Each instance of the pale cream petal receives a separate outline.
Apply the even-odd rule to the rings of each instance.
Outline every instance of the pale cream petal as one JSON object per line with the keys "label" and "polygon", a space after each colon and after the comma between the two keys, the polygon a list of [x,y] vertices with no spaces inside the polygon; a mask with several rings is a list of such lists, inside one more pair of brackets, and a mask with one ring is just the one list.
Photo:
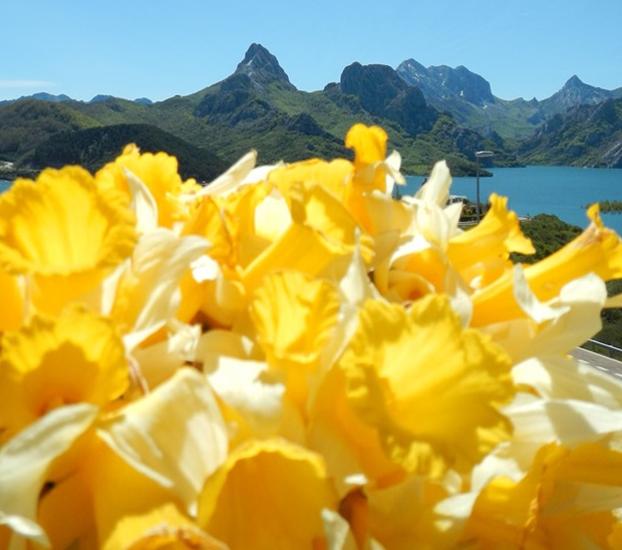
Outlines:
{"label": "pale cream petal", "polygon": [[248,172],[242,180],[242,184],[259,183],[257,182],[267,181],[269,174],[274,170],[284,165],[283,161],[280,161],[272,165],[265,165],[257,166]]}
{"label": "pale cream petal", "polygon": [[112,311],[112,317],[126,332],[124,339],[126,345],[130,350],[165,325],[168,320],[173,318],[180,303],[179,281],[192,262],[202,255],[209,244],[206,240],[195,236],[179,237],[169,230],[160,228],[141,237],[134,252],[131,269],[119,284],[116,301]]}
{"label": "pale cream petal", "polygon": [[206,281],[215,281],[222,273],[218,263],[207,255],[203,255],[191,263],[190,266],[192,273],[192,277],[198,284]]}
{"label": "pale cream petal", "polygon": [[226,428],[213,393],[203,375],[194,369],[182,368],[169,380],[141,399],[125,407],[120,415],[98,430],[98,434],[109,446],[116,453],[131,466],[164,487],[173,490],[186,505],[189,513],[194,515],[196,499],[206,478],[226,460],[228,443]]}
{"label": "pale cream petal", "polygon": [[255,234],[259,237],[271,241],[278,239],[281,234],[286,231],[289,226],[292,222],[292,218],[287,201],[285,199],[278,190],[275,189],[259,203],[255,209],[254,214],[254,224]]}
{"label": "pale cream petal", "polygon": [[203,365],[203,372],[209,373],[217,369],[220,358],[224,356],[242,359],[259,359],[264,355],[256,353],[255,348],[256,344],[249,338],[238,333],[219,329],[213,329],[201,335],[196,352],[196,360]]}
{"label": "pale cream petal", "polygon": [[3,446],[0,451],[0,525],[6,525],[16,533],[49,547],[47,535],[37,523],[37,509],[40,493],[46,481],[46,474],[52,462],[68,450],[74,441],[91,426],[97,415],[98,407],[85,403],[61,407],[52,411],[26,428]]}
{"label": "pale cream petal", "polygon": [[622,430],[622,410],[612,410],[593,403],[567,399],[568,400],[537,400],[524,404],[507,406],[503,411],[505,415],[509,417],[514,427],[512,442],[529,444],[538,446],[552,442],[558,442],[566,446],[570,446],[595,440],[606,434]]}
{"label": "pale cream petal", "polygon": [[394,149],[387,157],[384,162],[384,165],[387,173],[386,176],[386,194],[391,195],[393,190],[394,184],[405,185],[406,181],[400,170],[402,159],[400,153]]}
{"label": "pale cream petal", "polygon": [[[609,512],[617,508],[622,507],[622,488],[618,485],[608,485],[592,483],[578,483],[558,481],[556,485],[557,490],[551,501],[547,502],[546,512],[550,514],[561,514],[569,512],[588,514],[598,512]],[[570,500],[569,495],[574,495]]]}
{"label": "pale cream petal", "polygon": [[173,319],[166,325],[170,332],[167,339],[145,347],[136,348],[132,353],[133,358],[137,361],[141,375],[145,381],[148,388],[152,389],[171,377],[174,373],[185,365],[193,363],[196,358],[196,354],[201,336],[201,327],[197,325],[188,325]]}
{"label": "pale cream petal", "polygon": [[459,235],[464,232],[459,227],[459,223],[463,208],[463,204],[460,200],[460,202],[455,202],[446,206],[443,210],[444,214],[447,219],[449,223],[450,233],[450,238]]}
{"label": "pale cream petal", "polygon": [[326,540],[326,550],[357,550],[357,546],[347,521],[338,513],[329,509],[322,509],[322,518]]}
{"label": "pale cream petal", "polygon": [[435,204],[440,207],[444,207],[449,197],[449,189],[451,185],[451,177],[449,169],[445,161],[440,161],[435,164],[427,181],[416,194],[416,198],[420,199],[425,202]]}
{"label": "pale cream petal", "polygon": [[568,306],[557,307],[541,302],[530,289],[521,265],[515,265],[513,273],[514,279],[513,291],[516,301],[523,311],[534,321],[539,324],[548,321],[556,319],[568,311]]}
{"label": "pale cream petal", "polygon": [[435,512],[448,518],[453,518],[457,520],[466,520],[470,516],[472,508],[480,492],[475,492],[464,493],[453,495],[439,502],[435,507]]}
{"label": "pale cream petal", "polygon": [[528,385],[535,389],[541,397],[551,399],[575,399],[593,403],[616,410],[622,408],[622,380],[601,372],[590,365],[569,357],[563,357],[555,355],[528,359],[514,366],[512,373],[513,378],[516,384]]}
{"label": "pale cream petal", "polygon": [[490,481],[496,477],[502,477],[511,479],[513,481],[517,482],[524,476],[526,472],[515,458],[508,452],[511,447],[511,443],[502,443],[497,449],[485,457],[483,461],[474,468],[471,474],[471,490],[477,495]]}
{"label": "pale cream petal", "polygon": [[155,229],[158,227],[158,208],[157,203],[150,190],[139,178],[126,168],[123,168],[129,189],[131,198],[131,208],[134,212],[136,219],[136,229],[138,233],[146,233]]}
{"label": "pale cream petal", "polygon": [[85,304],[88,308],[105,316],[109,316],[115,301],[118,286],[123,276],[131,268],[131,261],[128,259],[121,263],[108,275],[104,278],[98,286],[88,293],[80,297],[80,301]]}
{"label": "pale cream petal", "polygon": [[600,330],[601,326],[600,313],[606,299],[606,288],[604,282],[597,275],[589,274],[565,285],[560,291],[559,298],[554,301],[554,305],[562,308],[567,307],[568,311],[555,322],[548,325],[541,330],[536,341],[531,345],[538,346],[538,355],[546,350],[550,353],[567,353],[587,340]]}
{"label": "pale cream petal", "polygon": [[516,364],[530,357],[559,355],[564,356],[593,336],[601,327],[600,312],[606,297],[606,290],[603,282],[598,276],[590,274],[570,282],[561,289],[558,297],[545,303],[540,302],[528,288],[521,274],[521,270],[517,269],[515,273],[517,285],[523,288],[515,288],[515,295],[523,310],[529,317],[486,326],[483,330],[491,335],[510,355]]}
{"label": "pale cream petal", "polygon": [[218,396],[229,406],[236,410],[249,424],[258,436],[267,436],[276,431],[282,419],[284,386],[280,383],[268,380],[266,375],[268,368],[265,362],[246,360],[223,356],[219,358],[217,368],[207,375],[208,381]]}
{"label": "pale cream petal", "polygon": [[442,207],[435,204],[422,202],[416,210],[415,218],[418,232],[431,244],[438,247],[443,251],[447,250],[450,237],[455,234],[455,227],[450,219],[446,214]]}
{"label": "pale cream petal", "polygon": [[193,196],[198,197],[205,196],[226,195],[235,191],[255,166],[257,157],[257,151],[251,150],[242,157],[223,174],[214,180]]}
{"label": "pale cream petal", "polygon": [[339,312],[338,321],[322,355],[321,366],[323,370],[328,370],[343,352],[357,328],[358,322],[358,310],[367,299],[384,300],[370,280],[361,253],[360,243],[357,236],[357,242],[348,268],[344,276],[339,282],[338,287],[342,298]]}

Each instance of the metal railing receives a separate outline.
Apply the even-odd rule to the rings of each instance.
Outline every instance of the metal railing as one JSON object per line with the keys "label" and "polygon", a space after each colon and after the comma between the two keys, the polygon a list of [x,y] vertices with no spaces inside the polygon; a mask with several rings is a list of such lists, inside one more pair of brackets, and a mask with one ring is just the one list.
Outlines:
{"label": "metal railing", "polygon": [[[588,339],[581,347],[608,357],[619,360],[622,360],[622,349],[618,347],[602,342],[592,339]],[[602,354],[601,350],[606,351]]]}

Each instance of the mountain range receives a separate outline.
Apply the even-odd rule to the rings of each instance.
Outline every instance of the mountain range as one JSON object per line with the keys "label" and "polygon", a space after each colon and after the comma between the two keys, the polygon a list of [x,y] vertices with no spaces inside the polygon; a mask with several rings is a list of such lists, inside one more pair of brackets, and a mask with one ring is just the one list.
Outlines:
{"label": "mountain range", "polygon": [[453,68],[445,66],[435,66],[425,67],[412,58],[401,63],[396,69],[401,78],[410,85],[419,87],[428,103],[439,110],[451,113],[459,123],[485,134],[496,132],[505,139],[515,142],[530,137],[545,120],[557,114],[564,114],[568,109],[581,105],[594,105],[606,100],[622,97],[622,87],[611,91],[589,85],[581,81],[575,74],[566,82],[560,90],[548,98],[539,101],[534,98],[530,100],[522,99],[506,100],[493,95],[490,83],[481,76],[470,71],[464,66]]}
{"label": "mountain range", "polygon": [[[516,165],[516,153],[530,161],[545,158],[538,152],[551,145],[553,127],[559,128],[567,113],[615,102],[622,94],[622,88],[609,91],[587,85],[574,76],[556,94],[542,101],[518,99],[510,101],[494,97],[489,81],[463,67],[432,66],[427,68],[410,58],[395,69],[387,65],[363,65],[356,62],[344,68],[339,82],[330,83],[321,91],[307,92],[296,89],[274,55],[261,45],[252,44],[232,75],[189,96],[175,96],[158,103],[143,97],[132,101],[100,94],[88,102],[76,101],[64,95],[38,94],[17,100],[0,102],[0,159],[14,161],[17,167],[35,169],[77,156],[75,162],[80,162],[79,147],[88,142],[92,151],[101,152],[100,158],[88,157],[88,166],[95,168],[111,155],[110,136],[139,137],[145,143],[156,143],[166,149],[167,140],[178,150],[193,151],[201,158],[210,159],[200,177],[209,180],[214,170],[233,161],[252,147],[258,150],[261,162],[287,161],[314,156],[326,158],[351,154],[343,147],[343,137],[350,126],[357,122],[380,124],[386,128],[391,138],[390,146],[401,151],[406,173],[426,173],[435,160],[446,157],[454,174],[473,174],[475,166],[473,152],[482,148],[495,151],[495,165]],[[599,148],[606,149],[607,129],[603,125]],[[588,115],[572,115],[585,126]],[[565,129],[566,137],[572,133],[573,121]],[[109,130],[114,125],[124,125],[122,130]]]}

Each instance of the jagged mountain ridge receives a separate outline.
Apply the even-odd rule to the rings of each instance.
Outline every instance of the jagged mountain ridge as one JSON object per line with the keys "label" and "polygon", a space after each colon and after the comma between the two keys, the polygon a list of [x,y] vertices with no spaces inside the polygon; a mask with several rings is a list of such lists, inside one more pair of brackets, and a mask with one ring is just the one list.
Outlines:
{"label": "jagged mountain ridge", "polygon": [[[494,96],[489,82],[480,75],[462,66],[454,68],[445,65],[425,67],[412,58],[399,64],[395,73],[407,84],[420,90],[427,105],[441,112],[448,112],[461,125],[496,140],[497,134],[512,144],[530,137],[545,120],[578,105],[599,103],[607,99],[622,97],[622,88],[607,90],[585,84],[574,74],[561,89],[550,97],[539,101],[534,98],[530,101],[520,98],[510,101]],[[230,88],[227,100],[238,104],[243,103],[244,89],[243,78],[247,77],[256,91],[270,93],[269,88],[275,84],[290,91],[296,91],[287,74],[280,65],[276,57],[260,44],[252,43],[233,74],[223,82],[223,88]],[[385,108],[381,116],[387,117],[401,125],[406,124],[411,133],[418,128],[418,124],[412,125],[413,115],[404,111],[420,109],[423,114],[424,109],[416,93],[407,94],[405,90],[393,104],[391,109]],[[68,96],[39,93],[27,98],[53,102],[73,102]],[[108,95],[96,95],[90,102],[103,104],[124,101]],[[359,106],[375,115],[380,116],[371,106],[375,99],[366,97]],[[257,110],[269,111],[266,104],[254,104],[252,116],[257,116]],[[208,102],[199,108],[199,113],[208,113],[214,106]],[[133,101],[142,105],[151,105],[151,100],[140,98]],[[388,66],[380,66],[385,71],[384,80],[390,81],[394,76],[387,73]],[[355,63],[349,66],[350,71],[361,64]],[[362,90],[358,91],[362,97],[369,96]],[[382,95],[383,91],[376,88],[374,93]],[[392,83],[388,86],[396,90],[396,84]],[[238,80],[231,78],[237,75]]]}
{"label": "jagged mountain ridge", "polygon": [[[459,127],[450,116],[438,113],[428,105],[419,89],[406,85],[389,66],[358,66],[359,77],[374,73],[368,86],[356,87],[357,76],[347,67],[342,78],[345,90],[341,89],[341,82],[321,91],[308,93],[296,89],[274,56],[261,45],[253,44],[230,77],[188,96],[177,96],[150,105],[109,97],[90,103],[71,101],[61,104],[77,118],[79,127],[107,126],[121,124],[148,124],[157,127],[194,145],[216,152],[227,162],[232,162],[251,148],[258,148],[261,163],[320,156],[326,158],[352,154],[344,148],[343,139],[348,127],[357,122],[374,123],[384,126],[391,137],[391,146],[399,149],[403,155],[405,170],[411,173],[426,173],[434,161],[446,157],[456,174],[473,173],[474,165],[470,157],[476,148],[502,146],[486,140],[476,133]],[[8,128],[9,132],[0,132],[0,154],[9,160],[28,158],[27,152],[50,137],[49,133],[43,135],[29,134],[16,128]],[[19,148],[7,148],[5,140],[11,133],[18,136]],[[371,97],[383,94],[384,99],[377,105],[370,104]],[[0,129],[3,129],[6,111],[0,107]],[[45,113],[51,120],[59,113],[54,111]],[[79,129],[62,123],[67,131]]]}
{"label": "jagged mountain ridge", "polygon": [[579,166],[622,168],[622,98],[609,99],[597,104],[575,106],[563,115],[558,113],[541,126],[533,137],[522,144],[519,153],[525,162]]}
{"label": "jagged mountain ridge", "polygon": [[453,68],[444,65],[425,67],[412,58],[401,63],[396,69],[399,76],[408,84],[419,87],[427,98],[432,98],[440,100],[449,98],[460,97],[472,104],[483,106],[488,103],[494,103],[495,99],[491,91],[490,83],[479,75],[470,71],[464,65]]}
{"label": "jagged mountain ridge", "polygon": [[442,111],[447,111],[463,125],[488,135],[494,132],[506,139],[517,140],[528,138],[546,119],[580,105],[596,104],[606,100],[622,96],[622,87],[611,91],[585,84],[575,75],[568,80],[560,90],[548,98],[539,101],[534,98],[530,101],[520,98],[509,101],[493,95],[490,83],[480,75],[469,70],[463,66],[452,68],[444,65],[426,67],[412,58],[400,63],[396,70],[399,75],[407,84],[420,88],[429,104]]}

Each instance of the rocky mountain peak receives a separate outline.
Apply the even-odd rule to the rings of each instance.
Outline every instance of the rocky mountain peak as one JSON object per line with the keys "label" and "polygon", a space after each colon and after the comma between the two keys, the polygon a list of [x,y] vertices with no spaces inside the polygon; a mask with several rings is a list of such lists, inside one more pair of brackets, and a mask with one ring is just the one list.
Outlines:
{"label": "rocky mountain peak", "polygon": [[427,71],[426,67],[414,59],[411,58],[404,61],[398,66],[396,70],[398,73],[402,72],[406,72],[413,76],[413,77],[420,76],[420,77],[427,76]]}
{"label": "rocky mountain peak", "polygon": [[613,92],[584,83],[577,75],[573,75],[564,85],[560,90],[548,98],[543,100],[540,104],[543,113],[547,116],[551,116],[558,113],[564,113],[571,108],[580,105],[595,105],[613,97]]}
{"label": "rocky mountain peak", "polygon": [[411,58],[401,63],[396,69],[398,74],[407,84],[419,87],[428,101],[434,102],[452,100],[465,101],[478,106],[482,106],[495,101],[491,91],[490,84],[484,78],[462,66],[452,68],[444,65],[426,67]]}
{"label": "rocky mountain peak", "polygon": [[586,86],[586,84],[575,74],[567,80],[563,87],[566,88],[573,88]]}
{"label": "rocky mountain peak", "polygon": [[292,89],[296,89],[290,82],[288,76],[279,63],[277,59],[270,51],[260,44],[254,42],[247,50],[243,60],[239,63],[234,74],[246,74],[256,86],[262,87],[272,82],[277,81]]}

